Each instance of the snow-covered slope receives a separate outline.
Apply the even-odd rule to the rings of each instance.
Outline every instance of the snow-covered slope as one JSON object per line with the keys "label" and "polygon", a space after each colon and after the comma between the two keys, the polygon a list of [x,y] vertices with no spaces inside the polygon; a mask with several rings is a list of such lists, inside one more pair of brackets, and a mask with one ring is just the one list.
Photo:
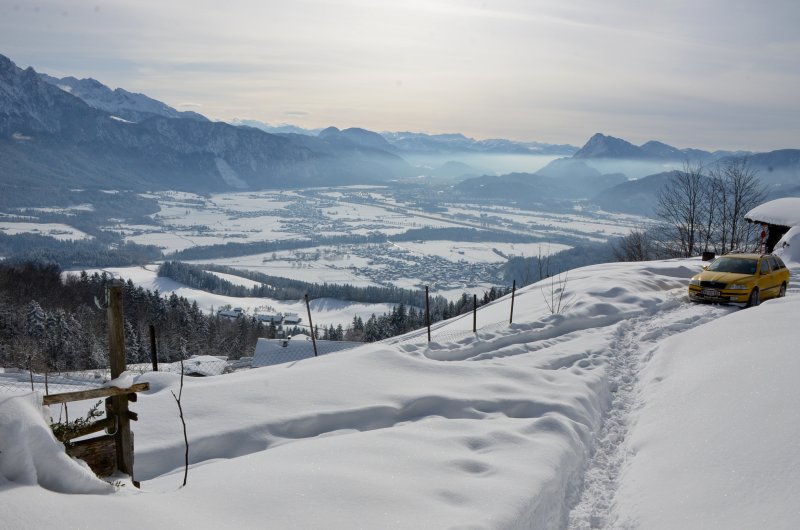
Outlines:
{"label": "snow-covered slope", "polygon": [[[796,527],[799,521],[792,494],[800,487],[797,402],[800,397],[794,348],[800,338],[800,330],[789,322],[799,313],[800,297],[792,296],[751,309],[689,304],[685,298],[686,280],[702,266],[700,260],[590,266],[518,291],[512,325],[508,325],[510,299],[498,300],[478,310],[479,333],[473,334],[469,315],[437,325],[428,344],[425,332],[305,361],[212,378],[187,380],[183,400],[191,446],[189,484],[180,490],[183,451],[180,425],[171,392],[178,385],[175,374],[145,374],[152,389],[131,406],[137,412],[135,477],[143,481],[141,493],[128,486],[111,495],[66,495],[0,473],[0,510],[14,528],[69,527],[104,528],[112,518],[118,528],[167,527],[215,528],[221,524],[243,528],[466,528],[741,527]],[[566,288],[562,315],[548,311],[551,288]],[[6,401],[0,401],[0,433],[8,429]],[[0,472],[8,456],[0,452]]]}

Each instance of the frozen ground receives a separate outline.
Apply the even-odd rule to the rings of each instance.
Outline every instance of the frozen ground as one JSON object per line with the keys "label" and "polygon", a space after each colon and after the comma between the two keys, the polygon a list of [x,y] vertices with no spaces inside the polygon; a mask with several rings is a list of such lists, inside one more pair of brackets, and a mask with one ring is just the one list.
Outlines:
{"label": "frozen ground", "polygon": [[686,280],[702,266],[699,259],[602,265],[571,271],[565,285],[567,308],[559,315],[548,311],[549,280],[518,291],[512,324],[508,325],[509,298],[495,301],[478,311],[479,333],[471,333],[471,318],[463,317],[436,325],[430,344],[424,331],[316,359],[212,378],[187,380],[183,398],[191,447],[188,487],[180,488],[183,447],[177,411],[169,391],[178,385],[175,374],[147,374],[138,378],[152,386],[132,407],[141,416],[136,425],[136,478],[142,481],[141,492],[128,485],[114,492],[59,455],[31,394],[0,397],[0,509],[8,528],[106,528],[176,527],[303,528],[496,528],[501,529],[562,528],[797,528],[800,522],[795,492],[800,488],[800,416],[796,404],[800,399],[797,314],[800,310],[796,261],[790,263],[795,278],[789,296],[751,309],[690,304],[685,297]]}

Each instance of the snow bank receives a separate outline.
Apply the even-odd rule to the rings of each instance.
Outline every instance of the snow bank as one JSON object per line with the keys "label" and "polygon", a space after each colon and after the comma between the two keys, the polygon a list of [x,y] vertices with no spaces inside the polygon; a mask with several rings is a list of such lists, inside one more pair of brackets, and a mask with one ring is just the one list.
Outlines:
{"label": "snow bank", "polygon": [[785,262],[792,262],[797,265],[800,265],[800,226],[795,226],[790,229],[781,239],[777,244],[774,251],[775,254],[781,256]]}
{"label": "snow bank", "polygon": [[800,387],[797,382],[800,365],[797,349],[789,345],[800,343],[797,316],[800,312],[800,297],[789,297],[736,313],[667,340],[653,352],[653,358],[643,375],[643,407],[636,415],[636,423],[628,447],[630,458],[617,500],[618,527],[658,528],[797,528],[800,523],[800,504],[795,497],[800,489],[800,408]]}
{"label": "snow bank", "polygon": [[[0,497],[5,490],[14,486],[38,486],[54,492],[79,494],[95,493],[108,493],[114,490],[112,486],[96,477],[81,461],[75,460],[66,455],[63,445],[56,440],[49,426],[45,421],[41,404],[41,395],[37,393],[30,393],[22,395],[8,396],[0,398]],[[4,519],[10,512],[2,510]]]}

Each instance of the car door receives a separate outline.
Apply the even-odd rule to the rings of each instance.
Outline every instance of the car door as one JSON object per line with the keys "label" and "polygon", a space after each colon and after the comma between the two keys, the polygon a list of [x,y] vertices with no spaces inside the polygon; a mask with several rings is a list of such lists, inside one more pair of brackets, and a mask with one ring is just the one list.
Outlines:
{"label": "car door", "polygon": [[765,299],[777,296],[780,284],[777,280],[777,271],[773,271],[770,266],[770,260],[766,257],[762,257],[759,266],[759,275],[758,284],[761,295],[761,299]]}
{"label": "car door", "polygon": [[779,286],[775,296],[779,294],[781,284],[788,284],[789,278],[789,272],[782,260],[777,256],[771,255],[769,258],[773,275],[775,276],[774,281]]}

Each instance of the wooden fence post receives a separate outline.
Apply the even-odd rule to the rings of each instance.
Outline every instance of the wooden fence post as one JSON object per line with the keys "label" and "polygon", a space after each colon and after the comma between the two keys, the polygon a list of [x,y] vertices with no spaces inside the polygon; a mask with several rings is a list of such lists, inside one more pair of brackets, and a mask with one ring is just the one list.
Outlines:
{"label": "wooden fence post", "polygon": [[430,287],[426,286],[425,291],[425,315],[427,330],[427,339],[429,343],[431,340],[430,319],[429,296],[429,288]]}
{"label": "wooden fence post", "polygon": [[315,337],[315,333],[311,316],[310,306],[308,294],[305,294],[305,300],[309,322],[309,327],[312,340],[314,355],[316,357],[318,356],[316,342]]}
{"label": "wooden fence post", "polygon": [[[126,369],[124,342],[123,298],[122,293],[124,284],[122,280],[114,279],[107,284],[107,293],[108,305],[107,312],[109,339],[109,353],[111,378],[114,379],[120,376]],[[131,414],[128,409],[128,395],[113,396],[107,399],[107,418],[114,417],[116,422],[115,445],[116,449],[117,469],[133,478],[133,435],[130,428],[130,422]]]}
{"label": "wooden fence post", "polygon": [[513,317],[514,305],[515,295],[516,281],[514,280],[512,284],[512,289],[511,308],[510,315],[509,324],[513,324]]}

